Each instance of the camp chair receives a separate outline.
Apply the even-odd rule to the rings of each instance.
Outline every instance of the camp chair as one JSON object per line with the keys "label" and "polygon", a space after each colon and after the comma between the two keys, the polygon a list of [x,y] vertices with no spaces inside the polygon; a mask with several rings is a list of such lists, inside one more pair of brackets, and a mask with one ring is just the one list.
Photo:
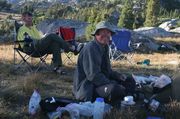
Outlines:
{"label": "camp chair", "polygon": [[[60,36],[67,42],[71,45],[72,45],[76,46],[75,35],[75,28],[67,27],[60,27],[57,32],[59,35]],[[67,61],[69,63],[70,61],[73,65],[74,64],[72,59],[73,55],[73,53],[71,52],[67,52],[69,53],[64,52],[64,53],[66,57],[63,62],[65,64]]]}
{"label": "camp chair", "polygon": [[[38,51],[34,50],[33,52],[25,52],[21,46],[21,43],[25,43],[26,42],[25,40],[19,41],[17,39],[17,34],[19,29],[22,25],[23,24],[19,24],[16,20],[14,23],[14,34],[15,32],[14,39],[14,65],[15,65],[17,69],[24,65],[26,65],[28,70],[28,71],[32,72],[36,72],[43,66],[45,66],[46,69],[48,69],[48,65],[46,63],[46,61],[45,61],[48,55],[49,54],[41,55]],[[32,62],[32,58],[35,58],[39,60],[39,61],[33,64]],[[19,55],[20,59],[19,61],[18,57]]]}
{"label": "camp chair", "polygon": [[123,59],[128,61],[128,62],[132,64],[132,60],[133,52],[132,52],[133,50],[130,45],[131,45],[131,32],[126,30],[119,30],[117,31],[116,31],[115,35],[112,36],[112,40],[109,46],[109,56],[111,61],[115,61],[120,59],[121,60]]}

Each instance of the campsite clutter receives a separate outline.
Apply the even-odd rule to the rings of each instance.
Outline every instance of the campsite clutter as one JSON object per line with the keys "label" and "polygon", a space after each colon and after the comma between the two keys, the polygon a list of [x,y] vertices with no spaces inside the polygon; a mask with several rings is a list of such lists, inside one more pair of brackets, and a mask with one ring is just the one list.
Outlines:
{"label": "campsite clutter", "polygon": [[151,76],[153,75],[147,76],[141,76],[132,74],[132,77],[135,79],[136,83],[141,85],[142,83],[142,85],[145,84],[150,84],[151,86],[154,85],[154,87],[162,88],[168,85],[169,84],[173,83],[172,82],[171,78],[167,76],[164,74],[163,73],[160,77],[156,76]]}
{"label": "campsite clutter", "polygon": [[[46,112],[46,113],[50,119],[62,118],[63,116],[67,116],[71,118],[72,119],[78,119],[82,116],[89,117],[93,117],[93,119],[103,119],[104,115],[109,112],[111,112],[112,106],[108,104],[105,103],[103,98],[97,98],[95,102],[79,102],[75,100],[64,98],[58,98],[52,97],[39,101],[41,102],[37,101],[36,104],[37,105],[41,107],[42,111]],[[163,74],[159,77],[155,76],[151,76],[147,77],[135,75],[134,74],[132,75],[135,80],[138,87],[136,87],[143,92],[141,92],[139,92],[143,94],[142,98],[138,92],[136,96],[135,95],[131,95],[125,96],[123,101],[120,101],[120,110],[125,110],[130,107],[136,107],[138,106],[146,109],[153,112],[157,111],[160,107],[162,103],[157,99],[156,98],[159,92],[164,90],[165,88],[166,87],[172,83],[171,79],[167,76]],[[110,47],[111,51],[112,58],[115,59],[121,59],[121,57],[119,58],[119,54],[115,53],[117,50],[121,50],[120,54],[124,53],[128,53],[133,50],[138,50],[145,49],[142,47],[146,47],[148,52],[149,51],[156,51],[166,49],[166,45],[160,45],[155,43],[153,38],[141,35],[129,30],[123,29],[119,30],[117,29],[118,34],[117,37],[112,38],[112,45],[114,42],[114,47]],[[59,26],[59,21],[55,22],[53,22],[53,25],[48,25],[51,26],[48,31],[44,31],[45,34],[53,29],[57,29],[54,27]],[[118,49],[118,44],[120,47],[120,42],[115,42],[117,41],[121,41],[125,44],[125,39],[127,39],[125,49],[127,50],[122,49]],[[136,64],[141,64],[149,66],[150,64],[150,60],[148,59],[143,60],[145,61],[139,62]],[[146,96],[145,91],[144,93],[143,89],[147,90],[149,88],[150,90],[148,91],[150,96]],[[143,100],[140,102],[142,103],[136,103],[137,99]],[[37,110],[37,107],[36,109],[31,114],[35,114]],[[51,24],[51,21],[45,22],[46,23]],[[136,39],[141,39],[139,40],[135,40],[136,38],[134,37],[139,37]],[[122,38],[122,40],[117,40],[118,38]],[[121,48],[125,45],[123,45],[119,48]],[[35,106],[31,106],[29,107],[33,107]],[[30,102],[32,102],[31,99]]]}
{"label": "campsite clutter", "polygon": [[[103,98],[97,98],[95,102],[93,102],[93,103],[89,101],[85,102],[76,102],[78,101],[62,98],[56,98],[53,97],[45,99],[40,102],[41,109],[45,112],[46,112],[49,118],[49,119],[53,119],[60,118],[64,116],[72,117],[70,118],[73,119],[78,119],[82,116],[83,117],[93,117],[93,119],[103,119],[103,117],[106,113],[110,112],[110,111],[112,107],[111,105],[105,103]],[[52,108],[52,105],[57,105],[53,107],[55,108]]]}
{"label": "campsite clutter", "polygon": [[[110,113],[113,108],[116,108],[123,111],[124,110],[128,109],[130,107],[146,109],[147,111],[154,112],[163,110],[161,108],[163,104],[163,102],[157,98],[156,98],[160,92],[161,91],[166,90],[166,86],[167,88],[172,82],[171,78],[168,76],[163,74],[160,76],[154,76],[150,75],[149,77],[136,75],[132,74],[134,75],[132,75],[136,82],[138,88],[144,90],[143,95],[144,93],[144,95],[140,97],[140,95],[137,101],[134,96],[129,95],[124,97],[124,98],[120,103],[120,107],[116,106],[112,106],[109,104],[105,103],[103,98],[97,98],[94,103],[89,101],[85,102],[81,102],[76,100],[66,98],[58,97],[50,97],[43,99],[41,99],[41,97],[37,90],[34,90],[29,102],[29,114],[34,115],[35,115],[40,107],[42,111],[46,113],[49,118],[50,119],[54,119],[61,118],[65,116],[69,117],[72,119],[78,119],[81,117],[90,117],[94,119],[103,119],[103,118],[106,114]],[[152,90],[148,90],[148,92],[151,92],[150,96],[146,95],[145,91],[147,91],[147,87]]]}

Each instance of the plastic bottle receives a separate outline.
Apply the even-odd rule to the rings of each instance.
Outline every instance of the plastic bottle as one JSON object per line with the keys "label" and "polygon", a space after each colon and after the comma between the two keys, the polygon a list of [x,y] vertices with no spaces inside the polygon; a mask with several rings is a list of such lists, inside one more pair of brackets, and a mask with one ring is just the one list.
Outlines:
{"label": "plastic bottle", "polygon": [[34,115],[35,115],[37,111],[40,106],[39,104],[41,100],[41,97],[37,90],[34,90],[34,91],[30,99],[29,104],[28,110],[29,114]]}
{"label": "plastic bottle", "polygon": [[112,108],[113,108],[110,104],[106,104],[105,102],[104,113],[110,113]]}
{"label": "plastic bottle", "polygon": [[25,43],[24,41],[24,46],[30,47],[32,44],[31,44],[33,41],[30,36],[29,36],[27,32],[25,32],[24,35],[24,39]]}
{"label": "plastic bottle", "polygon": [[104,99],[102,98],[96,98],[96,101],[94,103],[93,118],[94,119],[103,119],[104,112],[105,102],[104,104]]}
{"label": "plastic bottle", "polygon": [[27,42],[31,42],[31,39],[27,32],[25,32],[24,35],[24,41]]}

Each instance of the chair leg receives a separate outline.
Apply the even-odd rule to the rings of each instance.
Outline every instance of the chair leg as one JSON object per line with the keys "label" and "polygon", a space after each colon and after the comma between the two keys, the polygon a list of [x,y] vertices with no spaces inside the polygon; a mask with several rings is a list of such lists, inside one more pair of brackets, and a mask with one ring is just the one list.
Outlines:
{"label": "chair leg", "polygon": [[48,55],[48,54],[45,55],[39,58],[40,59],[39,62],[34,66],[38,66],[35,71],[35,72],[39,71],[42,66],[44,69],[44,65],[46,69],[49,70],[49,67],[45,60],[47,59]]}
{"label": "chair leg", "polygon": [[[64,53],[66,57],[63,61],[64,65],[65,64],[68,62],[71,62],[71,64],[74,64],[73,60],[71,58],[73,57],[73,53]],[[70,63],[68,63],[68,64],[69,64]]]}
{"label": "chair leg", "polygon": [[119,60],[125,60],[129,63],[133,65],[134,64],[132,60],[132,58],[134,54],[132,53],[128,53],[126,54],[120,51],[118,51],[115,49],[116,50],[110,49],[110,55],[109,53],[111,62]]}
{"label": "chair leg", "polygon": [[[15,52],[14,57],[14,66],[16,66],[16,69],[20,68],[21,66],[25,64],[26,66],[27,64],[27,67],[28,71],[32,72],[33,71],[31,67],[31,64],[27,62],[29,61],[27,61],[30,57],[28,55],[24,55],[24,56],[20,53],[21,52],[15,49],[14,54]],[[16,56],[16,52],[17,52],[19,56],[20,56],[22,60],[18,62],[16,61],[18,60]]]}
{"label": "chair leg", "polygon": [[[17,49],[15,49],[14,54],[15,52],[14,57],[14,66],[16,66],[16,70],[17,69],[23,66],[24,65],[26,65],[26,69],[27,68],[29,72],[35,72],[35,73],[40,70],[41,67],[45,65],[45,68],[49,70],[49,66],[47,65],[46,61],[45,61],[48,55],[48,54],[45,55],[41,57],[39,57],[39,59],[38,63],[32,64],[32,61],[31,64],[28,60],[31,58],[34,58],[30,56],[32,55],[30,55],[24,54],[24,55]],[[21,60],[17,62],[16,51],[17,53],[21,58]],[[35,69],[33,68],[36,67]]]}
{"label": "chair leg", "polygon": [[[23,56],[19,51],[17,51],[19,55],[21,56],[22,60],[20,62],[23,62],[28,64],[28,66],[31,66],[31,64],[26,61],[30,58],[28,55]],[[22,61],[23,60],[23,61]]]}
{"label": "chair leg", "polygon": [[134,54],[132,53],[128,53],[126,57],[127,59],[126,58],[127,62],[128,62],[133,65],[134,64],[135,64],[132,58]]}

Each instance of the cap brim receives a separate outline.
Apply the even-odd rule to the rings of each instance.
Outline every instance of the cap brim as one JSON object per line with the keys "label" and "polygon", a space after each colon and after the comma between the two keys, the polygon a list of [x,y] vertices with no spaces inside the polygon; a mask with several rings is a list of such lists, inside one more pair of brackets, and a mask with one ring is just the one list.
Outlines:
{"label": "cap brim", "polygon": [[97,29],[92,33],[90,34],[93,36],[95,36],[96,32],[101,29],[107,29],[111,32],[111,36],[115,34],[116,33],[113,29],[105,28],[107,27],[103,28],[105,27]]}

